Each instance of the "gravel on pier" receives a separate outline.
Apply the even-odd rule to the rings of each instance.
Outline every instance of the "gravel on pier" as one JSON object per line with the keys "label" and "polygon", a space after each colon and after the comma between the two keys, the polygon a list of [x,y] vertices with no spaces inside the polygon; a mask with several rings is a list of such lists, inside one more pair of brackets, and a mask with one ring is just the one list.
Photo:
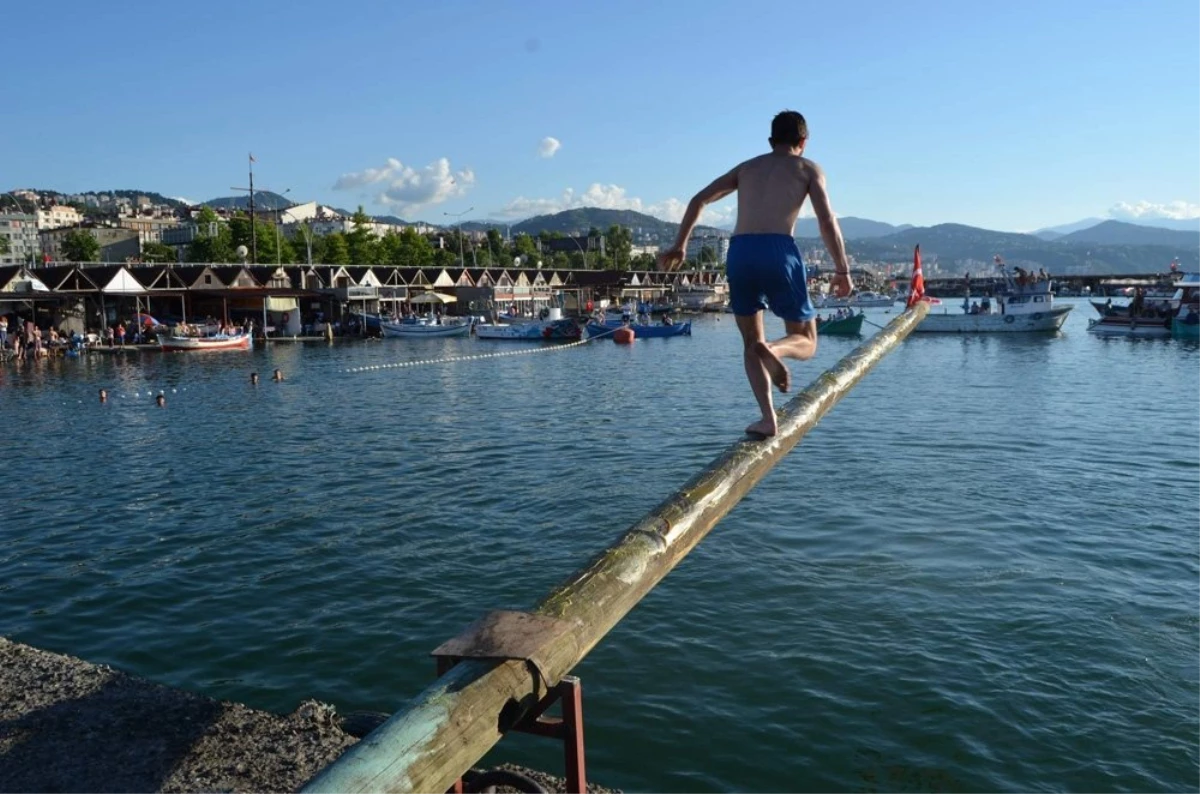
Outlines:
{"label": "gravel on pier", "polygon": [[[340,718],[332,706],[311,700],[303,701],[292,714],[278,715],[166,687],[108,667],[44,651],[0,637],[0,792],[294,792],[359,739],[343,730]],[[521,770],[552,791],[563,791],[564,780],[531,770]]]}

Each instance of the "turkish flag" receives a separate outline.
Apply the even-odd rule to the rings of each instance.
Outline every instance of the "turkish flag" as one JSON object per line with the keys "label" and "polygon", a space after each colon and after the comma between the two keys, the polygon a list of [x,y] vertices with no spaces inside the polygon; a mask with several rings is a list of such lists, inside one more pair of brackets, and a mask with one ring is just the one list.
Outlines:
{"label": "turkish flag", "polygon": [[910,308],[925,297],[925,289],[920,259],[919,244],[915,247],[914,256],[914,265],[909,294],[906,303],[906,308]]}

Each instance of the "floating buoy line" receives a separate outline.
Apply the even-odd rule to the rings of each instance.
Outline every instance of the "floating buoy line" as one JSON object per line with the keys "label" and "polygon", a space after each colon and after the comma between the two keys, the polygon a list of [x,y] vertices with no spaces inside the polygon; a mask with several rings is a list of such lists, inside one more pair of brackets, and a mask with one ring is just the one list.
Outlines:
{"label": "floating buoy line", "polygon": [[468,361],[473,361],[506,357],[536,354],[565,350],[585,345],[597,339],[607,336],[614,332],[610,330],[578,341],[546,347],[540,347],[516,350],[460,356],[456,356],[355,367],[344,369],[344,373],[359,373]]}

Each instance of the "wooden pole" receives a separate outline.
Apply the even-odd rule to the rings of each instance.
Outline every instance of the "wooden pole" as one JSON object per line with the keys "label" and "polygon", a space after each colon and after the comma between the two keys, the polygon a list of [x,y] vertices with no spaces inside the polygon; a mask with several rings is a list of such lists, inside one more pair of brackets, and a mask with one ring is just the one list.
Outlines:
{"label": "wooden pole", "polygon": [[768,441],[737,441],[695,477],[635,524],[619,540],[570,577],[541,602],[533,612],[571,622],[572,628],[539,654],[544,682],[525,661],[460,661],[391,718],[310,781],[303,792],[445,792],[461,774],[478,761],[528,709],[565,675],[719,522],[764,475],[770,471],[867,372],[897,346],[927,315],[929,304],[923,301],[903,313],[779,409],[779,434]]}

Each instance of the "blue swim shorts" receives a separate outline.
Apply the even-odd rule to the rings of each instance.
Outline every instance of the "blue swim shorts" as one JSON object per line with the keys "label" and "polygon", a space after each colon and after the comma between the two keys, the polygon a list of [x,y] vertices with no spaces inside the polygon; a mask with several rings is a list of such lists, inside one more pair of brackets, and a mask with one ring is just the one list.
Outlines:
{"label": "blue swim shorts", "polygon": [[731,309],[735,315],[750,316],[768,307],[777,316],[787,321],[803,322],[815,318],[815,310],[808,295],[806,269],[793,237],[781,234],[741,234],[731,237],[727,260],[727,272]]}

